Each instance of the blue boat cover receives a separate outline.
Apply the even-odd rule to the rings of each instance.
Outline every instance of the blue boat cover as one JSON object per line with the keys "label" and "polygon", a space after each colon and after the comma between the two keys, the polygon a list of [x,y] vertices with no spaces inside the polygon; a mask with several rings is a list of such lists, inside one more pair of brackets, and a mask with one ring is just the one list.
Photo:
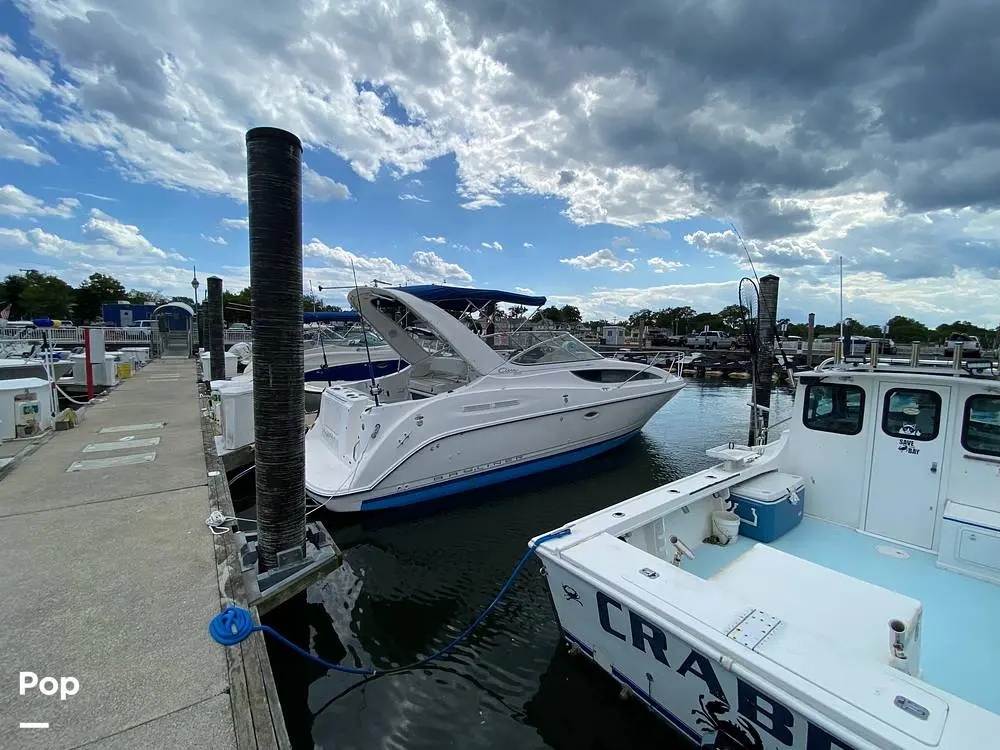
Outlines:
{"label": "blue boat cover", "polygon": [[339,311],[324,312],[314,311],[303,311],[303,323],[320,322],[356,322],[360,320],[360,315],[355,311]]}
{"label": "blue boat cover", "polygon": [[464,288],[441,285],[413,285],[394,288],[434,304],[446,310],[464,310],[470,302],[479,307],[491,302],[500,302],[523,305],[527,307],[539,307],[546,303],[545,296],[534,296],[499,290]]}

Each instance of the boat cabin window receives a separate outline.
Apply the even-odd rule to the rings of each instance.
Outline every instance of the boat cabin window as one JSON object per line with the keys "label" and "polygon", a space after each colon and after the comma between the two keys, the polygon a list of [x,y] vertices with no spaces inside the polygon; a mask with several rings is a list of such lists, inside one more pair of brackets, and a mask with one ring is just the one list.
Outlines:
{"label": "boat cabin window", "polygon": [[962,434],[962,446],[967,450],[974,453],[992,456],[1000,456],[1000,396],[977,394],[967,399],[965,404]]}
{"label": "boat cabin window", "polygon": [[861,432],[864,408],[864,388],[854,385],[835,383],[813,383],[806,386],[804,404],[803,423],[808,429],[847,435],[855,435]]}
{"label": "boat cabin window", "polygon": [[538,365],[597,360],[604,359],[601,355],[568,333],[556,333],[547,335],[542,332],[530,332],[543,339],[533,343],[510,359],[511,363],[521,365]]}
{"label": "boat cabin window", "polygon": [[886,392],[882,416],[882,429],[885,434],[895,437],[926,441],[934,440],[938,435],[940,424],[941,400],[939,394],[933,391],[917,389],[893,388]]}
{"label": "boat cabin window", "polygon": [[634,382],[641,380],[650,380],[654,379],[661,380],[662,376],[654,372],[648,371],[642,371],[638,372],[622,369],[589,369],[573,371],[573,375],[586,381],[601,383],[622,383],[626,381]]}

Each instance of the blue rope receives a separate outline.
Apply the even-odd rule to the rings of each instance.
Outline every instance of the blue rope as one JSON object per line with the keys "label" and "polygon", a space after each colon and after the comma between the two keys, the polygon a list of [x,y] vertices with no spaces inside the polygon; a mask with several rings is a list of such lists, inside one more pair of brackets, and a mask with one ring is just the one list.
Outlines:
{"label": "blue rope", "polygon": [[372,667],[355,668],[328,662],[293,643],[269,626],[256,624],[248,610],[230,604],[211,620],[208,626],[209,635],[218,643],[224,646],[233,646],[243,641],[255,632],[262,632],[269,635],[306,658],[325,668],[350,674],[367,676],[412,670],[443,656],[464,640],[484,621],[513,585],[517,577],[538,546],[544,542],[570,534],[571,530],[567,528],[545,534],[529,547],[494,599],[472,623],[462,633],[441,649],[411,664],[378,672]]}

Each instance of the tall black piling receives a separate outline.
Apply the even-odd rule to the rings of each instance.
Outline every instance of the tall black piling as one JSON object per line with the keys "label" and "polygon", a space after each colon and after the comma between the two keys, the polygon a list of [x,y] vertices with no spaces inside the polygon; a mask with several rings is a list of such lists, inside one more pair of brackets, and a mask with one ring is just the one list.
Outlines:
{"label": "tall black piling", "polygon": [[[757,444],[756,432],[758,425],[766,430],[768,425],[775,357],[775,334],[777,311],[779,277],[771,275],[759,278],[759,306],[757,360],[756,367],[757,379],[754,384],[755,404],[761,408],[759,423],[755,414],[750,428],[749,445]],[[767,442],[765,433],[763,442]]]}
{"label": "tall black piling", "polygon": [[292,132],[263,126],[247,132],[249,227],[253,368],[253,405],[255,432],[258,570],[263,572],[300,558],[305,554],[306,533],[305,500],[303,317],[303,263],[301,237],[301,142]]}
{"label": "tall black piling", "polygon": [[808,313],[807,334],[807,344],[806,365],[811,368],[813,365],[813,355],[815,331],[815,313]]}
{"label": "tall black piling", "polygon": [[225,367],[225,355],[223,305],[223,282],[221,278],[211,275],[207,280],[207,287],[205,305],[208,316],[208,333],[210,360],[210,380],[224,380],[226,376]]}

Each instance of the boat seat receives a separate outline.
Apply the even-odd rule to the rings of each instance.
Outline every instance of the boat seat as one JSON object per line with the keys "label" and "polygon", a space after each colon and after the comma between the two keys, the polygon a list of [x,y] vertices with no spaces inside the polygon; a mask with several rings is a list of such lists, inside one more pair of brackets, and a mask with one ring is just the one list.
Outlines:
{"label": "boat seat", "polygon": [[756,607],[788,623],[811,631],[828,639],[839,647],[878,664],[891,665],[889,645],[889,620],[900,619],[906,626],[909,640],[908,658],[913,665],[919,664],[921,602],[786,553],[762,543],[758,543],[711,577],[711,581],[748,601]]}
{"label": "boat seat", "polygon": [[466,384],[466,380],[458,376],[437,372],[432,372],[426,375],[415,377],[411,375],[409,379],[409,387],[411,391],[415,391],[420,394],[435,395],[448,392]]}

